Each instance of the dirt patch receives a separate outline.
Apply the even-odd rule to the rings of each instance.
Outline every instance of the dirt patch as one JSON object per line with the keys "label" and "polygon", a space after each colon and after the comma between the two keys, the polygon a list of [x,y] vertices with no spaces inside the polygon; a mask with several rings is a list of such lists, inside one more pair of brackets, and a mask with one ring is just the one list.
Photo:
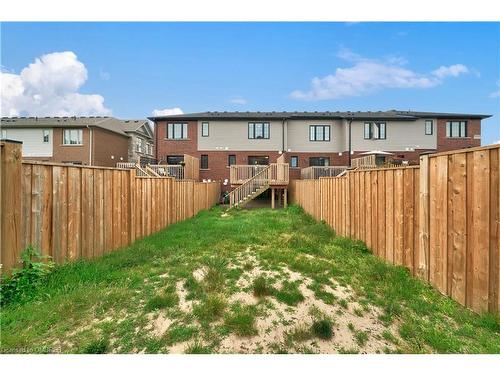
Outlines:
{"label": "dirt patch", "polygon": [[201,282],[205,278],[207,271],[208,271],[206,265],[195,270],[192,274],[196,281]]}
{"label": "dirt patch", "polygon": [[168,318],[161,312],[156,316],[153,314],[148,314],[147,316],[150,321],[144,328],[148,330],[152,330],[152,334],[157,337],[161,337],[168,329],[174,321]]}

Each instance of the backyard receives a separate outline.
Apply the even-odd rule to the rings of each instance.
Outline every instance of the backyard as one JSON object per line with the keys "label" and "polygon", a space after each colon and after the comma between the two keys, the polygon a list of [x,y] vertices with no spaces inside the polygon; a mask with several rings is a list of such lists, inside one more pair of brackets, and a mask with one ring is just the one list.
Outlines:
{"label": "backyard", "polygon": [[490,314],[477,315],[413,277],[403,268],[390,265],[372,255],[363,243],[338,236],[324,223],[315,221],[296,205],[283,210],[258,209],[225,211],[219,207],[201,212],[193,218],[173,225],[120,250],[92,260],[82,260],[57,267],[31,297],[5,304],[1,312],[1,352],[121,353],[500,353],[500,324],[498,316]]}

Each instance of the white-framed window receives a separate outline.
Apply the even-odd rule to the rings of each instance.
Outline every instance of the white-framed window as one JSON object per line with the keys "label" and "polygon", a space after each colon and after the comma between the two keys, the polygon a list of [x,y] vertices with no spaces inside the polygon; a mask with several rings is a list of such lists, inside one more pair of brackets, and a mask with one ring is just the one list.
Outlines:
{"label": "white-framed window", "polygon": [[370,123],[372,122],[365,122],[364,125],[364,139],[386,139],[386,123],[384,122]]}
{"label": "white-framed window", "polygon": [[298,158],[300,157],[296,156],[291,156],[290,163],[290,167],[294,168],[298,168],[298,163],[299,159]]}
{"label": "white-framed window", "polygon": [[187,139],[188,137],[188,130],[187,123],[168,123],[167,126],[167,139]]}
{"label": "white-framed window", "polygon": [[330,126],[328,125],[310,125],[310,133],[309,135],[310,141],[330,141]]}
{"label": "white-framed window", "polygon": [[252,123],[248,123],[248,138],[251,139],[269,139],[270,134],[269,131],[269,123],[267,122],[250,122]]}
{"label": "white-framed window", "polygon": [[446,136],[449,138],[462,138],[467,137],[467,122],[465,121],[450,121],[446,122]]}
{"label": "white-framed window", "polygon": [[7,131],[6,129],[2,129],[1,131],[0,138],[2,139],[6,139],[7,137]]}
{"label": "white-framed window", "polygon": [[425,120],[425,135],[432,135],[433,133],[433,120]]}
{"label": "white-framed window", "polygon": [[209,135],[209,123],[207,122],[202,122],[202,137],[208,137]]}
{"label": "white-framed window", "polygon": [[49,130],[45,129],[43,131],[42,129],[43,139],[43,143],[49,143],[50,139],[49,141],[49,134],[50,134]]}
{"label": "white-framed window", "polygon": [[63,144],[66,145],[81,145],[83,144],[82,133],[83,133],[82,129],[64,129],[63,136]]}

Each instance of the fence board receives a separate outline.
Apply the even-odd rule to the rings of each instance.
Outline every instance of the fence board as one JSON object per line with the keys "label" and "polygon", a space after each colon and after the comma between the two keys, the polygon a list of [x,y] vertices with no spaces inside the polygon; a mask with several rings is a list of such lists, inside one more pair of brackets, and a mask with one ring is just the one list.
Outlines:
{"label": "fence board", "polygon": [[350,171],[343,177],[326,177],[315,180],[292,181],[290,185],[291,201],[302,205],[305,211],[316,217],[322,217],[340,235],[345,235],[365,241],[374,254],[392,263],[404,265],[416,276],[428,281],[440,291],[476,311],[487,311],[498,312],[500,304],[499,288],[500,282],[500,189],[499,185],[500,165],[500,145],[422,156],[419,167],[361,170]]}

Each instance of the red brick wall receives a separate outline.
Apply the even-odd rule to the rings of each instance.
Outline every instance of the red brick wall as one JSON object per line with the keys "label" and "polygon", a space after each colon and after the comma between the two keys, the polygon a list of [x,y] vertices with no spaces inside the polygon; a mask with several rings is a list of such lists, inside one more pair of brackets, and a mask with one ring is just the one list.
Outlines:
{"label": "red brick wall", "polygon": [[197,144],[198,133],[197,130],[197,121],[182,121],[188,123],[188,139],[184,140],[174,140],[166,139],[167,135],[167,121],[160,121],[156,123],[155,132],[155,146],[156,158],[160,160],[169,155],[180,155],[187,154],[193,156],[198,157]]}
{"label": "red brick wall", "polygon": [[[450,120],[444,119],[437,119],[437,148],[438,152],[473,147],[477,147],[481,145],[481,139],[474,139],[474,135],[481,135],[481,120],[477,119]],[[446,138],[446,121],[463,121],[465,120],[467,121],[467,137],[463,138]]]}
{"label": "red brick wall", "polygon": [[[117,162],[124,162],[128,161],[128,157],[129,137],[122,136],[119,134],[98,128],[93,128],[93,143],[92,147],[93,149],[92,164],[98,166],[115,167]],[[112,160],[111,156],[115,156]]]}
{"label": "red brick wall", "polygon": [[89,165],[89,157],[90,133],[88,128],[82,128],[82,137],[83,145],[63,145],[63,128],[53,128],[53,156],[50,161],[57,162],[66,162],[70,161],[75,162],[80,162],[85,165]]}

